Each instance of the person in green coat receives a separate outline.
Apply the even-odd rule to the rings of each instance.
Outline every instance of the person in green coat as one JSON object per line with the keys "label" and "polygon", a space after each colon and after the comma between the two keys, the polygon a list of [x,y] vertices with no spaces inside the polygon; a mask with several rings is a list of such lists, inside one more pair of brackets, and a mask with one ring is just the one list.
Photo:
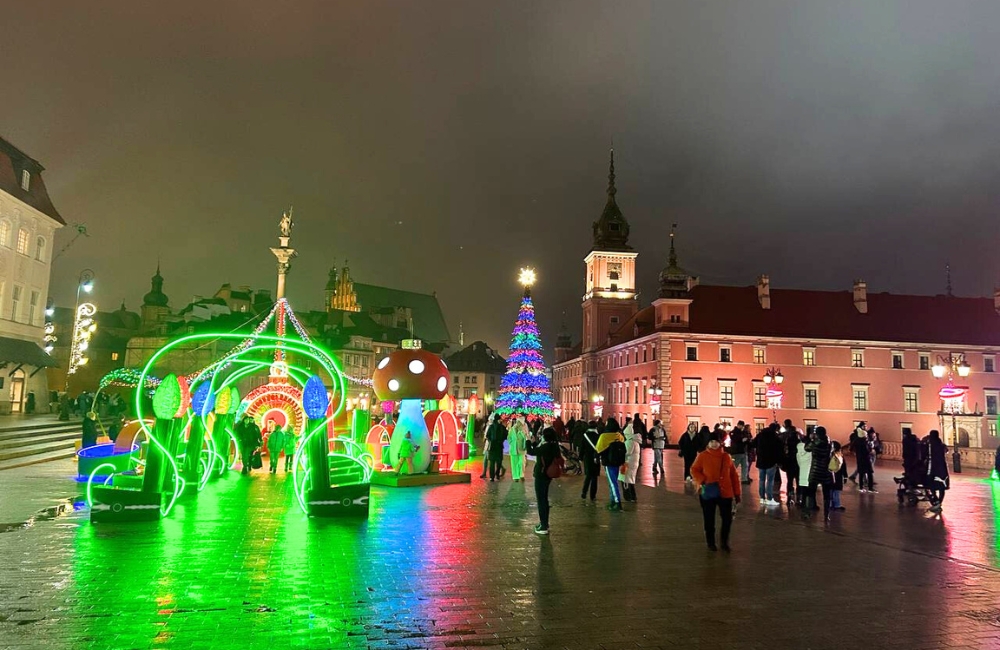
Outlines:
{"label": "person in green coat", "polygon": [[293,424],[288,424],[284,430],[284,442],[285,464],[284,471],[287,472],[291,470],[293,458],[298,444],[298,437]]}
{"label": "person in green coat", "polygon": [[270,472],[275,475],[279,462],[279,457],[285,446],[285,434],[282,428],[276,427],[270,434],[268,438],[267,444]]}

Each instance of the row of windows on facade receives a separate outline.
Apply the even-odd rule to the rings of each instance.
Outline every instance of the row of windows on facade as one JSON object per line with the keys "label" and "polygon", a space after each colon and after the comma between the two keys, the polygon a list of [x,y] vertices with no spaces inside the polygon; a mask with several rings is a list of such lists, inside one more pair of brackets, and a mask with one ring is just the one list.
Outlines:
{"label": "row of windows on facade", "polygon": [[[17,253],[27,256],[29,254],[30,242],[30,234],[28,230],[23,227],[18,230],[15,248]],[[0,220],[0,245],[7,247],[11,247],[11,226],[9,221],[5,220]],[[40,236],[36,238],[35,245],[35,258],[40,261],[44,261],[46,242],[45,238]]]}
{"label": "row of windows on facade", "polygon": [[[753,418],[753,425],[756,434],[760,434],[769,422],[769,418]],[[803,426],[807,435],[811,435],[819,424],[818,420],[803,420]],[[725,416],[718,418],[717,423],[727,430],[732,429],[734,422],[734,418]],[[912,422],[899,422],[901,433],[907,434],[914,433],[914,428]],[[694,424],[696,428],[701,428],[701,417],[697,415],[689,415],[687,418],[687,424]],[[997,437],[997,423],[995,420],[988,423],[988,432],[990,436]],[[855,427],[861,423],[860,419],[854,422]]]}
{"label": "row of windows on facade", "polygon": [[[478,375],[468,375],[464,377],[464,383],[467,384],[478,385]],[[488,382],[491,386],[496,384],[496,376],[490,376]],[[452,380],[454,384],[459,384],[460,382],[459,376],[455,375]]]}
{"label": "row of windows on facade", "polygon": [[[21,285],[14,284],[12,288],[10,320],[17,322],[21,322],[22,318],[26,318],[24,322],[33,325],[40,325],[41,307],[40,291],[35,290],[30,291],[26,314],[24,314],[22,307],[24,290]],[[0,301],[1,303],[5,295],[5,282],[0,280]]]}
{"label": "row of windows on facade", "polygon": [[367,368],[369,364],[369,358],[365,355],[355,354],[351,354],[344,354],[344,361],[347,365],[356,366]]}
{"label": "row of windows on facade", "polygon": [[[912,413],[920,413],[919,400],[919,387],[903,387],[903,412]],[[869,403],[868,385],[854,385],[852,389],[852,408],[856,411],[867,411]],[[809,410],[819,410],[819,385],[808,385],[803,388],[803,408]],[[719,385],[719,405],[725,407],[735,407],[735,382]],[[700,404],[700,384],[693,382],[685,382],[684,404],[690,406]],[[768,408],[767,385],[755,383],[753,389],[753,408]],[[1000,402],[1000,390],[985,390],[986,415],[997,415]]]}
{"label": "row of windows on facade", "polygon": [[470,398],[474,394],[476,394],[476,389],[470,388],[461,389],[456,385],[453,389],[453,397],[457,399],[461,398],[466,399]]}
{"label": "row of windows on facade", "polygon": [[616,382],[610,385],[610,389],[607,396],[609,404],[647,404],[649,395],[648,388],[651,385],[647,376],[640,379],[637,378],[630,381]]}
{"label": "row of windows on facade", "polygon": [[641,346],[643,347],[616,353],[605,359],[605,368],[618,368],[656,360],[656,349],[655,345]]}
{"label": "row of windows on facade", "polygon": [[[811,347],[802,347],[802,366],[816,366],[816,349]],[[858,368],[865,368],[864,350],[854,349],[851,352],[851,367]],[[753,346],[753,360],[755,364],[766,364],[766,348],[762,346]],[[891,359],[891,368],[896,369],[904,369],[904,354],[900,352],[892,352]],[[686,344],[686,361],[699,361],[698,346],[694,344]],[[719,349],[719,361],[728,363],[732,361],[732,350],[730,346],[722,345]],[[983,372],[995,372],[995,356],[986,354],[983,357]],[[918,366],[920,370],[931,370],[930,353],[920,352]]]}

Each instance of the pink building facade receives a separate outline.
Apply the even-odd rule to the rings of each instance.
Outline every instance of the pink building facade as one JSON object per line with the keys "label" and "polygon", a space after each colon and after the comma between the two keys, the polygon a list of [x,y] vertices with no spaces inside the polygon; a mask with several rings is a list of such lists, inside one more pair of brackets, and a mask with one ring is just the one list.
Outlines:
{"label": "pink building facade", "polygon": [[[991,298],[870,294],[864,281],[855,281],[849,291],[772,290],[768,276],[761,276],[754,285],[739,287],[703,285],[679,267],[672,234],[667,265],[659,275],[660,289],[653,303],[640,309],[634,281],[637,258],[628,245],[628,226],[616,204],[612,166],[608,204],[594,228],[594,249],[587,255],[582,342],[574,346],[563,336],[557,346],[552,391],[564,417],[593,417],[596,412],[622,420],[637,412],[646,420],[661,419],[674,442],[691,422],[701,425],[731,424],[741,420],[759,429],[773,420],[791,419],[800,429],[823,425],[835,440],[845,440],[860,420],[877,429],[893,454],[906,428],[920,436],[938,428],[947,443],[991,452],[998,446],[997,413],[1000,396],[1000,293]],[[930,368],[948,357],[966,362],[968,377],[954,376],[954,384],[967,390],[956,412],[944,412],[939,392],[948,378],[937,379]],[[782,377],[780,406],[768,399],[765,373],[779,371]],[[603,261],[597,275],[590,261]]]}

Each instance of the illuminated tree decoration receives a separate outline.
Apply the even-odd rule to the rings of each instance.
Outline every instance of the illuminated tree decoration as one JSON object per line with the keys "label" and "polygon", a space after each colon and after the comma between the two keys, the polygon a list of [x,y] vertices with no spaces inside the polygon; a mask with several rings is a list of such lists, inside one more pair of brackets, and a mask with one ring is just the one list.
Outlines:
{"label": "illuminated tree decoration", "polygon": [[330,403],[327,390],[321,378],[316,375],[312,375],[307,381],[303,390],[303,405],[307,416],[312,420],[319,420],[324,418]]}
{"label": "illuminated tree decoration", "polygon": [[211,386],[210,382],[202,382],[192,396],[191,405],[192,409],[197,416],[203,416],[211,412],[214,406],[215,396],[211,391]]}
{"label": "illuminated tree decoration", "polygon": [[231,397],[230,396],[229,408],[228,413],[233,414],[237,413],[241,404],[241,400],[238,389],[234,386],[231,386],[229,389]]}
{"label": "illuminated tree decoration", "polygon": [[182,403],[182,393],[180,383],[175,375],[170,374],[161,381],[153,396],[153,411],[157,418],[165,420],[174,418],[177,414]]}
{"label": "illuminated tree decoration", "polygon": [[530,282],[534,282],[534,273],[527,269],[522,271],[521,280],[526,285],[519,313],[513,331],[506,371],[502,379],[496,403],[496,412],[503,415],[514,414],[541,416],[551,416],[553,411],[553,400],[541,352],[542,348],[530,293]]}

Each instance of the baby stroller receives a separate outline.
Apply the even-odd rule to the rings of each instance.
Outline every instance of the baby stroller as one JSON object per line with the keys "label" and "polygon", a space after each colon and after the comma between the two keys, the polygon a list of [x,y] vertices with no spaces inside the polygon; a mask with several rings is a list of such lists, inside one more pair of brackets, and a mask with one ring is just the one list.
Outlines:
{"label": "baby stroller", "polygon": [[910,506],[914,506],[920,502],[929,502],[933,508],[938,505],[938,500],[931,489],[936,479],[929,474],[929,467],[930,457],[928,443],[920,440],[918,447],[919,451],[918,458],[914,460],[911,467],[904,466],[903,476],[893,478],[897,486],[897,499],[899,504],[905,503]]}
{"label": "baby stroller", "polygon": [[583,473],[582,463],[578,453],[574,450],[564,445],[560,445],[561,453],[565,462],[564,469],[564,473],[569,474],[579,475]]}

